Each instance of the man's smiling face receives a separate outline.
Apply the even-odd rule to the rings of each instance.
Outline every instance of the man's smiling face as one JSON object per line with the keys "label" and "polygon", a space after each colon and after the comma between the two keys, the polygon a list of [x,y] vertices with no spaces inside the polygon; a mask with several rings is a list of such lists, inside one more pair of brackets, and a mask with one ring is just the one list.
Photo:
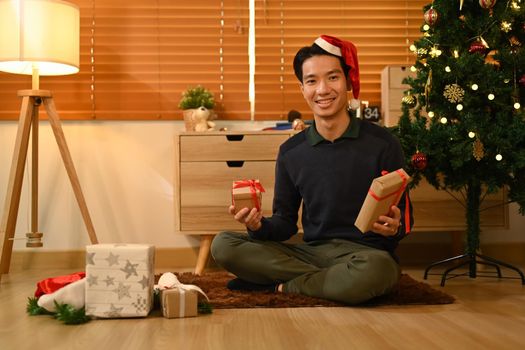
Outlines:
{"label": "man's smiling face", "polygon": [[316,117],[327,119],[333,118],[343,113],[347,116],[347,82],[339,59],[333,56],[325,55],[316,55],[304,61],[302,67],[303,74],[301,88],[303,96]]}

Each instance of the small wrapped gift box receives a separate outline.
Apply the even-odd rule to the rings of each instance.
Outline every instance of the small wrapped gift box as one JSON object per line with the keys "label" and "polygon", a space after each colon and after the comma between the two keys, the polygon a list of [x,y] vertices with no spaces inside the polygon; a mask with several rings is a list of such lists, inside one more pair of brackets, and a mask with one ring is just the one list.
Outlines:
{"label": "small wrapped gift box", "polygon": [[232,203],[235,208],[235,213],[244,208],[249,208],[250,210],[253,208],[261,209],[262,201],[262,192],[266,192],[263,187],[258,180],[242,180],[238,181],[234,181],[232,187]]}
{"label": "small wrapped gift box", "polygon": [[153,303],[154,265],[154,246],[141,244],[99,244],[86,246],[86,286],[85,290],[86,306],[86,315],[104,318],[145,317],[151,310]]}
{"label": "small wrapped gift box", "polygon": [[187,290],[180,288],[176,288],[172,289],[161,290],[161,307],[164,318],[172,318],[195,317],[198,313],[198,292],[194,290]]}
{"label": "small wrapped gift box", "polygon": [[372,228],[373,223],[377,221],[379,216],[388,214],[392,205],[397,205],[402,195],[411,179],[407,173],[402,169],[399,169],[395,171],[374,179],[369,190],[358,216],[355,222],[355,226],[363,233],[370,231]]}

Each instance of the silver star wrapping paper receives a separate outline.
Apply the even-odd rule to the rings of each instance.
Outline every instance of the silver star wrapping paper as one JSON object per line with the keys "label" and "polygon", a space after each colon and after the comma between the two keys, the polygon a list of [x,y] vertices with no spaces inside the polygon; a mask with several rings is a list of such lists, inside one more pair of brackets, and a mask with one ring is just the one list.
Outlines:
{"label": "silver star wrapping paper", "polygon": [[154,267],[154,246],[142,244],[99,244],[86,246],[86,315],[104,318],[143,317],[148,315],[153,305]]}

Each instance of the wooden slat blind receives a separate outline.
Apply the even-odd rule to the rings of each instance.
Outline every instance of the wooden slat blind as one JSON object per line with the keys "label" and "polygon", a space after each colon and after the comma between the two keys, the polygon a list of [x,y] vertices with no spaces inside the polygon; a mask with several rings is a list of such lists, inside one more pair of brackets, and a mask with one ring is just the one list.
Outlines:
{"label": "wooden slat blind", "polygon": [[[200,84],[214,93],[217,102],[216,109],[221,119],[249,119],[248,84],[248,0],[156,0],[73,0],[81,9],[81,62],[80,73],[72,76],[53,77],[41,77],[41,88],[52,90],[61,118],[67,119],[182,119],[182,112],[177,108],[182,92],[188,87]],[[17,119],[20,101],[16,97],[16,90],[30,87],[30,77],[17,76],[0,72],[0,119]],[[245,26],[241,34],[239,26]]]}
{"label": "wooden slat blind", "polygon": [[[217,102],[216,108],[220,119],[246,120],[250,118],[248,42],[249,0],[70,0],[81,8],[81,46],[80,73],[71,76],[41,77],[41,88],[52,90],[60,114],[63,119],[111,119],[115,120],[138,119],[182,119],[182,113],[177,107],[182,92],[188,87],[200,84],[214,92]],[[361,99],[378,106],[380,102],[380,71],[388,64],[411,64],[415,58],[408,50],[408,45],[421,35],[419,28],[423,19],[421,7],[429,0],[390,1],[386,0],[323,0],[255,0],[256,63],[255,70],[255,120],[285,119],[289,109],[298,109],[307,118],[312,118],[298,88],[298,82],[293,74],[292,61],[297,50],[302,46],[309,45],[321,34],[329,34],[353,41],[358,47],[361,66]],[[31,77],[0,73],[0,119],[17,119],[21,102],[16,96],[16,90],[30,88]]]}
{"label": "wooden slat blind", "polygon": [[312,116],[299,90],[298,81],[294,76],[292,64],[295,54],[300,47],[310,45],[321,34],[331,35],[352,41],[358,48],[361,77],[361,88],[360,99],[369,101],[373,105],[380,105],[380,72],[388,64],[411,64],[414,60],[413,54],[408,50],[408,46],[421,35],[419,28],[423,20],[422,7],[429,1],[415,0],[400,1],[378,0],[360,1],[356,0],[338,1],[297,0],[269,1],[256,1],[256,26],[255,119],[260,120],[286,119],[288,111],[292,109],[299,110],[306,119]]}

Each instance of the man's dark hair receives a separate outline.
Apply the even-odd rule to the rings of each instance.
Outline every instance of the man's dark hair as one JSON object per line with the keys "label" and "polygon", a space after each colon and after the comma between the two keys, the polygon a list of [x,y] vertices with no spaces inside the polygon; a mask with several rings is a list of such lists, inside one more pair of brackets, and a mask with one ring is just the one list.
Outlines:
{"label": "man's dark hair", "polygon": [[302,83],[303,71],[302,67],[304,62],[308,59],[315,56],[322,55],[326,55],[335,57],[339,59],[342,68],[344,73],[345,77],[348,77],[348,73],[350,68],[346,65],[342,57],[337,56],[330,53],[322,49],[321,47],[314,43],[312,46],[307,46],[300,49],[294,57],[293,66],[295,74],[299,81]]}

